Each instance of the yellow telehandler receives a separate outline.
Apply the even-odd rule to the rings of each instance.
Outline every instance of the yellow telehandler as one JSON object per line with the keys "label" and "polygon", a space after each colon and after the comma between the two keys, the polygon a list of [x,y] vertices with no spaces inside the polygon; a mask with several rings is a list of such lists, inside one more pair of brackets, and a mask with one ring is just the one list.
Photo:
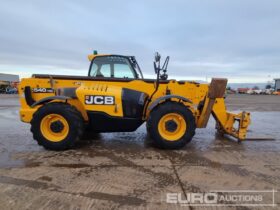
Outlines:
{"label": "yellow telehandler", "polygon": [[250,113],[244,112],[237,114],[227,112],[224,100],[224,96],[227,80],[214,78],[210,84],[202,84],[192,81],[177,81],[172,79],[168,80],[167,69],[169,58],[168,56],[162,66],[160,62],[161,56],[156,52],[154,64],[156,79],[145,79],[135,58],[131,56],[100,54],[94,53],[88,56],[90,63],[89,71],[87,76],[48,75],[36,74],[29,78],[21,79],[19,90],[21,107],[20,112],[20,117],[23,122],[30,123],[34,139],[41,145],[50,150],[63,150],[72,148],[81,137],[86,129],[95,132],[133,132],[146,121],[147,130],[157,147],[168,149],[178,149],[190,142],[195,133],[195,128],[206,128],[211,113],[215,119],[217,132],[227,134],[241,140],[246,139],[247,128],[250,123]]}

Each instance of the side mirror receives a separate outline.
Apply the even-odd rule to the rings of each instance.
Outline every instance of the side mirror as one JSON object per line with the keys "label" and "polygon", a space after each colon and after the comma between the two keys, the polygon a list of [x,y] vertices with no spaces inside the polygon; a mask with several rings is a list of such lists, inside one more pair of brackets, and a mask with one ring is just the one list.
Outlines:
{"label": "side mirror", "polygon": [[161,56],[157,51],[155,54],[155,62],[159,62],[161,58]]}
{"label": "side mirror", "polygon": [[[167,56],[165,61],[163,65],[162,64],[162,68],[160,64],[161,55],[157,52],[155,54],[154,69],[158,79],[161,78],[159,79],[166,80],[168,77],[167,73],[166,75],[167,69],[167,68],[169,61],[169,56]],[[164,73],[160,74],[161,70]]]}

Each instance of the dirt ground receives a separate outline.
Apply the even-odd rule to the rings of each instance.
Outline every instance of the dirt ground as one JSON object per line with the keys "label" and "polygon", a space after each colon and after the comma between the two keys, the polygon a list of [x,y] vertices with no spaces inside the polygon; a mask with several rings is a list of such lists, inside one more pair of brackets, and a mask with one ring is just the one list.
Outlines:
{"label": "dirt ground", "polygon": [[[179,193],[184,200],[189,193],[205,193],[215,190],[236,191],[245,190],[258,190],[263,191],[280,190],[280,96],[272,96],[229,95],[226,100],[230,110],[249,110],[252,114],[252,123],[250,127],[249,136],[254,137],[267,137],[276,139],[268,141],[247,141],[240,143],[232,139],[215,135],[213,118],[206,129],[198,129],[194,138],[184,149],[170,151],[156,149],[146,134],[145,126],[140,127],[136,132],[128,133],[101,134],[85,139],[75,149],[61,152],[47,151],[36,144],[29,130],[31,126],[20,122],[18,115],[19,106],[17,96],[0,95],[0,209],[142,209],[204,209],[204,207],[166,203],[167,193]],[[254,209],[279,209],[280,199],[279,192],[275,192],[275,207],[254,206]],[[230,207],[230,209],[251,209],[251,207],[242,206]],[[213,206],[206,209],[224,209],[226,208]],[[267,193],[263,198],[270,199],[271,195]]]}

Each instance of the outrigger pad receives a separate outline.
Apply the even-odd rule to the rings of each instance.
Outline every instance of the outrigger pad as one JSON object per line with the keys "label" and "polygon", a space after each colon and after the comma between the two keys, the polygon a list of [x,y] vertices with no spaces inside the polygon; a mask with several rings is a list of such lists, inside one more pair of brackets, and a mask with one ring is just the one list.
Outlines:
{"label": "outrigger pad", "polygon": [[208,97],[211,99],[222,98],[224,96],[227,84],[227,79],[221,78],[213,78],[210,84],[209,88]]}

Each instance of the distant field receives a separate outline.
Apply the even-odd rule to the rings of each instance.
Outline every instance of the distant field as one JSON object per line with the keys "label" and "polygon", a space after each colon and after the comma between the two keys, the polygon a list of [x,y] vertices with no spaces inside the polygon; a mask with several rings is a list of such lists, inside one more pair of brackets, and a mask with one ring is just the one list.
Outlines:
{"label": "distant field", "polygon": [[236,110],[255,111],[280,111],[280,96],[272,95],[254,95],[234,94],[228,94],[226,98],[226,103],[229,110]]}

